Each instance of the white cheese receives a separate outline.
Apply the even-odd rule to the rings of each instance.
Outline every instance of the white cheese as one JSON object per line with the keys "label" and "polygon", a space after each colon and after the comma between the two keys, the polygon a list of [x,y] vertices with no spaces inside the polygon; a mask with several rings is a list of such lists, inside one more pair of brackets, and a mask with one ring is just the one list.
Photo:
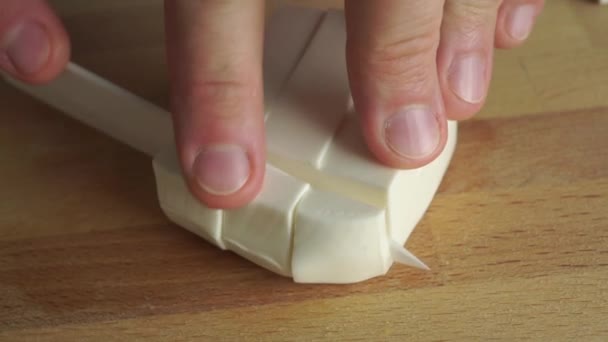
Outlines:
{"label": "white cheese", "polygon": [[350,283],[357,282],[385,274],[392,263],[385,226],[385,213],[384,209],[371,206],[363,203],[340,195],[319,190],[313,189],[305,195],[296,212],[293,248],[293,258],[292,265],[294,281],[304,283]]}
{"label": "white cheese", "polygon": [[242,208],[234,210],[225,210],[224,217],[222,235],[224,243],[229,249],[246,258],[274,272],[287,276],[291,275],[291,262],[293,230],[293,214],[297,205],[306,191],[309,185],[273,167],[268,164],[265,177],[265,183],[261,192],[252,203]]}
{"label": "white cheese", "polygon": [[153,169],[155,174],[157,189],[157,195],[159,199],[161,207],[167,217],[177,224],[222,249],[226,249],[221,235],[223,211],[202,206],[200,203],[190,192],[183,178],[175,150],[175,147],[171,146],[160,153],[153,160]]}
{"label": "white cheese", "polygon": [[264,89],[264,96],[265,104],[269,104],[274,103],[289,76],[304,52],[323,16],[323,12],[318,10],[312,9],[289,7],[280,7],[268,22],[265,32],[264,56],[263,63]]}
{"label": "white cheese", "polygon": [[320,162],[344,116],[347,102],[349,97],[348,80],[345,62],[345,31],[343,14],[330,11],[323,20],[308,48],[275,104],[271,104],[266,123],[266,130],[268,145],[268,153],[279,158],[301,162],[313,167],[319,167]]}
{"label": "white cheese", "polygon": [[[360,281],[385,274],[394,261],[421,268],[427,267],[402,246],[432,200],[454,151],[456,139],[456,122],[448,122],[448,144],[439,158],[425,167],[413,170],[399,170],[384,166],[374,159],[366,147],[356,115],[349,114],[349,90],[344,55],[345,28],[341,13],[330,12],[325,15],[305,53],[274,103],[268,102],[266,123],[269,159],[262,192],[252,203],[239,210],[224,210],[222,227],[200,224],[198,230],[208,232],[200,236],[214,236],[213,243],[233,251],[265,268],[304,283],[348,283]],[[196,203],[189,203],[181,215],[188,215],[188,211],[216,224],[214,211],[208,210],[204,216],[201,208],[191,209]],[[173,189],[194,202],[183,186]],[[176,200],[160,197],[161,204],[170,202]],[[162,163],[157,163],[155,168],[162,168]],[[164,180],[157,177],[159,184]]]}
{"label": "white cheese", "polygon": [[153,164],[161,208],[171,220],[222,249],[230,250],[265,268],[303,283],[353,283],[385,274],[394,262],[421,268],[427,267],[403,246],[430,203],[448,166],[456,144],[456,122],[448,122],[448,144],[439,158],[427,166],[414,170],[397,170],[382,165],[373,158],[364,144],[357,118],[352,111],[344,54],[345,33],[343,13],[291,9],[281,11],[270,23],[266,39],[265,60],[266,123],[269,160],[261,193],[248,206],[233,210],[216,210],[202,205],[189,191],[183,178],[176,155],[169,115],[163,110],[72,64],[59,79],[46,86],[28,86],[9,79],[13,84],[78,119],[154,157]]}

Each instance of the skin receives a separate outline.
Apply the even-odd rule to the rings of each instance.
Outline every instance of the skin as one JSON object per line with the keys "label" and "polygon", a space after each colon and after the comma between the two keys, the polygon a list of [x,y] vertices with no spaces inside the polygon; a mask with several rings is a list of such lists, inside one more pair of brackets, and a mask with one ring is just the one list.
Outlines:
{"label": "skin", "polygon": [[[472,117],[483,106],[491,76],[494,48],[515,48],[525,41],[544,5],[544,0],[344,0],[348,37],[346,55],[354,104],[362,119],[362,131],[371,152],[381,163],[398,168],[416,168],[429,163],[440,154],[445,144],[447,119],[462,120]],[[266,161],[263,114],[262,50],[264,23],[264,0],[165,0],[167,52],[171,84],[172,112],[182,169],[191,191],[202,203],[215,208],[237,208],[250,202],[261,189]],[[61,72],[71,56],[69,38],[55,13],[44,0],[0,0],[0,69],[16,78],[33,84],[49,82]]]}

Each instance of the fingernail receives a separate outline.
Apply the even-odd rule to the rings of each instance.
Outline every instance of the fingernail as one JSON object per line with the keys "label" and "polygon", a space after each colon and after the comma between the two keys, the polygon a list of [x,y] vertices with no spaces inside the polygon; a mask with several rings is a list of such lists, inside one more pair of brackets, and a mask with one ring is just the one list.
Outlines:
{"label": "fingernail", "polygon": [[193,168],[193,172],[200,187],[205,191],[210,194],[223,196],[232,194],[238,191],[246,182],[250,174],[250,164],[245,150],[238,146],[234,145],[214,145],[204,149],[199,153],[194,162]]}
{"label": "fingernail", "polygon": [[481,54],[475,53],[470,55],[459,56],[453,61],[448,72],[448,82],[451,89],[458,97],[467,102],[473,104],[481,102],[485,95],[486,90],[485,69],[485,60]]}
{"label": "fingernail", "polygon": [[19,72],[25,74],[32,74],[38,72],[47,63],[50,53],[50,39],[47,32],[40,24],[33,22],[26,22],[21,24],[7,34],[2,40],[2,49],[14,67]]}
{"label": "fingernail", "polygon": [[521,41],[527,38],[531,32],[533,26],[534,20],[536,13],[536,7],[533,5],[520,5],[513,10],[508,16],[506,20],[506,28],[508,33],[512,38],[516,40]]}
{"label": "fingernail", "polygon": [[401,111],[395,114],[386,121],[385,128],[385,136],[388,146],[396,153],[407,158],[417,159],[425,157],[434,152],[438,145],[440,140],[439,126],[434,114],[427,106],[412,106]]}

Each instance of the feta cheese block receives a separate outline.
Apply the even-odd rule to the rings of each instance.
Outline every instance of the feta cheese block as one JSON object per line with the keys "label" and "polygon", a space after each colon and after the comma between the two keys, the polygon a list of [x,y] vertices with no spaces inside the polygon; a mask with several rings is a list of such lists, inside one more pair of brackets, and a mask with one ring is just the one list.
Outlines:
{"label": "feta cheese block", "polygon": [[178,170],[177,165],[165,165],[163,161],[177,159],[159,158],[154,161],[159,189],[174,189],[173,198],[163,198],[168,193],[159,191],[160,203],[167,212],[171,212],[172,202],[185,203],[179,215],[189,215],[187,210],[201,222],[193,231],[222,248],[226,248],[267,269],[302,283],[354,283],[385,274],[394,262],[425,269],[425,265],[402,246],[429,206],[447,168],[456,144],[457,124],[448,122],[448,143],[441,156],[425,167],[413,170],[398,170],[383,165],[376,161],[365,146],[357,116],[352,113],[344,53],[345,32],[343,15],[338,12],[328,12],[321,21],[305,52],[276,100],[267,102],[266,124],[269,160],[262,191],[251,204],[239,209],[223,211],[220,229],[216,224],[216,211],[198,204],[183,184],[179,186],[164,186],[167,170]]}
{"label": "feta cheese block", "polygon": [[386,228],[386,214],[384,208],[375,207],[341,195],[312,188],[304,196],[295,213],[295,222],[292,263],[292,273],[294,281],[305,283],[351,283],[360,281],[386,273],[392,263]]}
{"label": "feta cheese block", "polygon": [[380,164],[367,150],[350,96],[344,51],[346,37],[343,13],[304,9],[283,9],[269,22],[264,53],[265,111],[268,157],[264,183],[260,194],[247,206],[231,210],[212,209],[201,204],[190,192],[183,177],[176,154],[169,114],[164,110],[73,64],[55,82],[42,86],[29,86],[8,78],[10,83],[81,121],[153,157],[153,166],[160,206],[169,219],[221,249],[229,250],[266,269],[300,283],[354,283],[386,274],[395,262],[423,269],[428,268],[403,246],[429,206],[447,169],[456,145],[457,122],[448,122],[448,142],[442,154],[429,165],[413,170],[398,170]]}

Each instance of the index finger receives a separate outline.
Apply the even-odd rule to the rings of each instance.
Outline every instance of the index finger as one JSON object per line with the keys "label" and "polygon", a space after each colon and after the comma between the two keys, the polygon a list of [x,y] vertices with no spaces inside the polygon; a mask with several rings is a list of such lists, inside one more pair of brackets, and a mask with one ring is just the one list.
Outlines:
{"label": "index finger", "polygon": [[172,110],[181,165],[191,192],[208,206],[218,208],[233,208],[242,206],[254,198],[261,188],[265,167],[265,156],[262,70],[262,56],[264,17],[264,0],[230,0],[172,1],[166,0],[167,50],[171,82]]}

